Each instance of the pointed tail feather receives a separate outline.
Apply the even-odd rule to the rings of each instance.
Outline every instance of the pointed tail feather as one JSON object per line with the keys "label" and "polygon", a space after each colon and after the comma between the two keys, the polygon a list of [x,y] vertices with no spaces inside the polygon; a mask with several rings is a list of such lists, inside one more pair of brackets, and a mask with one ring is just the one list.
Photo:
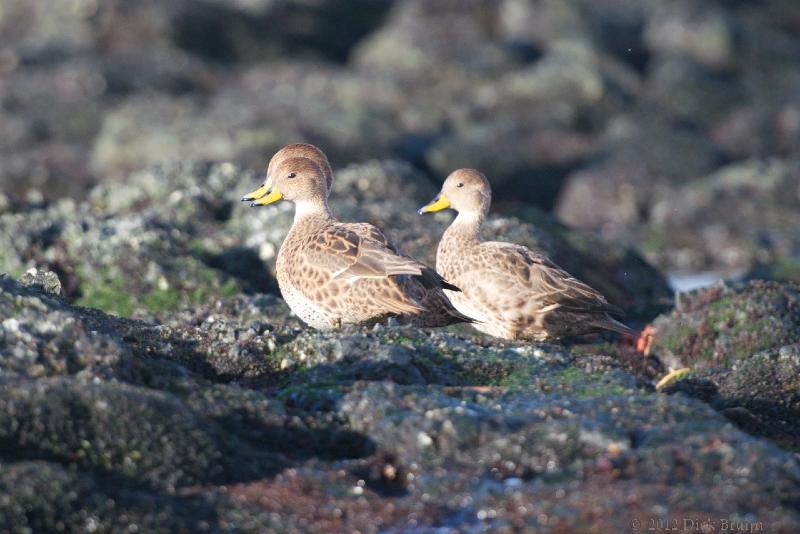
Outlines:
{"label": "pointed tail feather", "polygon": [[445,289],[450,290],[456,292],[462,292],[462,290],[458,287],[450,283],[443,279],[442,278],[441,287],[443,289]]}
{"label": "pointed tail feather", "polygon": [[424,269],[423,268],[420,279],[423,285],[427,289],[432,289],[437,288],[446,289],[458,292],[461,292],[461,289],[447,281],[433,269],[428,267]]}
{"label": "pointed tail feather", "polygon": [[453,317],[460,322],[468,323],[469,324],[479,323],[481,322],[468,316],[460,312],[454,307],[450,308],[452,309],[448,309],[448,314]]}
{"label": "pointed tail feather", "polygon": [[599,328],[625,335],[635,335],[635,331],[621,322],[607,315],[593,322],[593,325]]}

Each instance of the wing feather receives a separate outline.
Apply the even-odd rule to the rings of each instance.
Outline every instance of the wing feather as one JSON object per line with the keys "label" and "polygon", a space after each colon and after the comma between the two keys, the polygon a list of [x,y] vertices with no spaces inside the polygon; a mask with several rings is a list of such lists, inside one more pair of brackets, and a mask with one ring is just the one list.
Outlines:
{"label": "wing feather", "polygon": [[[353,231],[360,236],[364,236],[381,244],[395,254],[412,261],[416,262],[413,258],[403,255],[393,240],[392,240],[379,228],[372,224],[365,222],[347,222],[338,224]],[[448,282],[432,268],[424,264],[420,264],[422,273],[420,281],[426,289],[447,289],[452,291],[461,292],[460,288]]]}
{"label": "wing feather", "polygon": [[420,276],[427,267],[409,257],[398,255],[384,244],[366,235],[362,235],[342,225],[332,225],[314,234],[314,239],[304,249],[306,260],[312,265],[330,270],[335,278],[350,280],[364,278],[387,278],[391,276],[405,275]]}
{"label": "wing feather", "polygon": [[494,281],[501,277],[508,277],[507,290],[520,292],[523,299],[540,304],[542,310],[551,311],[555,309],[574,311],[606,312],[622,316],[622,310],[609,303],[601,293],[579,280],[557,265],[544,255],[536,253],[523,246],[496,242],[488,242],[483,244],[491,248],[491,255],[497,259],[496,265],[491,267]]}
{"label": "wing feather", "polygon": [[342,226],[351,230],[360,235],[365,236],[380,243],[393,252],[399,254],[399,250],[395,243],[379,228],[372,224],[365,222],[347,222],[339,224]]}

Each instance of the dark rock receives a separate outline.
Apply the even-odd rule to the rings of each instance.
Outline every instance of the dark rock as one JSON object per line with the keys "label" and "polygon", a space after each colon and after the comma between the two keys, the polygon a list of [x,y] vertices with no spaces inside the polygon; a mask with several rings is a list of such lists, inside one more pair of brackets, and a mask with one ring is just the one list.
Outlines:
{"label": "dark rock", "polygon": [[[752,519],[780,526],[797,520],[800,473],[791,456],[766,442],[733,429],[707,405],[683,395],[658,396],[641,368],[596,345],[577,351],[544,344],[506,344],[482,338],[408,328],[349,328],[341,332],[305,331],[272,296],[240,296],[169,314],[164,325],[119,319],[96,310],[72,307],[59,297],[2,278],[2,323],[0,413],[0,526],[77,529],[150,528],[275,531],[369,530],[378,523],[387,529],[432,528],[436,525],[540,525],[545,514],[556,525],[579,525],[588,507],[630,505],[630,492],[638,492],[635,513],[645,517],[655,505],[718,516],[745,509]],[[46,355],[53,332],[81,335],[71,344],[77,352],[104,346],[105,359],[42,376],[29,372],[32,366],[7,358],[32,343]],[[766,357],[764,371],[790,385],[797,370]],[[747,410],[759,421],[755,403],[721,407],[732,417]],[[609,528],[623,528],[629,516],[605,515]],[[569,506],[559,506],[553,495],[569,496]],[[768,391],[741,385],[757,397]],[[721,484],[728,489],[710,501]]]}
{"label": "dark rock", "polygon": [[61,295],[62,291],[61,283],[57,275],[50,271],[41,271],[34,268],[29,270],[22,276],[21,281],[24,285],[31,286],[37,286],[47,293],[50,293],[56,295]]}
{"label": "dark rock", "polygon": [[[796,448],[800,443],[800,399],[796,386],[797,377],[800,370],[800,347],[796,344],[769,350],[755,354],[742,363],[734,372],[722,374],[716,380],[719,390],[720,404],[731,410],[740,408],[747,411],[745,417],[737,419],[737,424],[749,433],[767,437],[790,449]],[[722,411],[724,415],[731,418],[731,413]]]}
{"label": "dark rock", "polygon": [[0,39],[4,44],[0,66],[3,82],[0,86],[0,121],[2,128],[0,184],[13,198],[20,199],[32,188],[40,190],[46,200],[55,200],[65,196],[81,199],[97,178],[90,165],[90,148],[112,103],[136,90],[155,89],[173,93],[192,91],[204,92],[216,85],[215,76],[210,68],[185,53],[171,47],[164,39],[168,30],[161,21],[166,3],[149,0],[133,6],[122,2],[98,2],[81,0],[56,6],[41,0],[22,2],[10,0],[0,15]]}
{"label": "dark rock", "polygon": [[687,59],[668,56],[650,63],[649,68],[650,72],[642,92],[643,105],[651,106],[670,119],[680,123],[706,129],[714,128],[719,121],[727,120],[741,102],[747,100],[749,96],[743,84],[738,83],[735,77],[729,73],[711,70]]}
{"label": "dark rock", "polygon": [[777,348],[800,341],[800,288],[794,284],[763,281],[753,281],[748,283],[734,284],[720,284],[680,295],[674,312],[660,316],[652,323],[655,330],[653,350],[660,358],[673,367],[736,367],[742,365],[754,354],[767,349]]}
{"label": "dark rock", "polygon": [[519,63],[511,50],[504,47],[493,37],[497,3],[485,0],[470,0],[466,1],[440,0],[428,1],[412,0],[405,2],[397,2],[389,13],[383,26],[359,45],[354,54],[354,62],[361,69],[386,72],[401,79],[420,80],[429,80],[434,77],[450,81],[502,72]]}
{"label": "dark rock", "polygon": [[244,0],[208,0],[201,2],[180,2],[170,11],[171,33],[176,45],[208,59],[228,63],[240,61],[261,61],[265,58],[295,54],[316,55],[337,61],[345,61],[352,47],[367,33],[376,27],[392,2],[388,0],[360,0],[344,3],[325,0],[304,1]]}
{"label": "dark rock", "polygon": [[[262,458],[245,448],[237,450],[218,428],[171,396],[120,384],[84,384],[79,381],[54,379],[5,386],[0,400],[4,431],[0,437],[5,446],[14,448],[25,458],[44,458],[74,464],[90,470],[115,472],[120,476],[169,490],[175,487],[222,481],[242,470],[259,477],[281,465],[273,459]],[[236,456],[241,456],[243,463],[237,465]]]}
{"label": "dark rock", "polygon": [[456,168],[467,167],[480,169],[491,179],[495,199],[531,203],[551,210],[567,174],[594,156],[597,150],[595,127],[625,107],[639,90],[639,80],[624,65],[577,42],[556,43],[536,62],[495,79],[476,82],[470,90],[469,107],[465,106],[464,115],[451,118],[451,127],[430,147],[425,162],[438,175],[443,177]]}
{"label": "dark rock", "polygon": [[718,68],[726,67],[733,63],[735,51],[734,43],[735,35],[734,19],[723,9],[713,3],[690,0],[682,0],[675,2],[659,2],[648,19],[644,34],[645,42],[652,51],[656,53],[689,57],[697,62]]}
{"label": "dark rock", "polygon": [[[8,191],[19,197],[30,187],[41,188],[49,200],[63,195],[80,196],[95,177],[87,170],[86,150],[98,129],[109,99],[146,86],[162,88],[200,88],[207,69],[186,56],[155,44],[159,26],[156,16],[139,25],[136,15],[153,14],[153,3],[143,9],[119,10],[120,2],[97,3],[90,1],[80,1],[54,6],[42,1],[20,2],[13,0],[5,4],[0,19],[0,37],[5,47],[2,52],[3,83],[0,92],[4,127],[3,168],[0,178]],[[119,31],[120,19],[124,17],[127,31]]]}
{"label": "dark rock", "polygon": [[[719,119],[709,134],[727,156],[733,159],[744,159],[750,157],[764,158],[774,156],[790,156],[797,157],[800,152],[800,101],[796,97],[770,98],[768,102],[744,106],[734,109],[727,115]],[[798,95],[796,87],[791,94]]]}
{"label": "dark rock", "polygon": [[657,264],[680,269],[724,268],[729,270],[747,268],[757,263],[771,263],[800,254],[800,237],[793,230],[800,222],[800,214],[796,208],[800,199],[800,159],[749,161],[729,165],[704,178],[677,188],[652,205],[650,224],[644,234],[645,241],[659,245],[647,249],[648,257]]}
{"label": "dark rock", "polygon": [[9,0],[4,6],[3,12],[0,16],[0,35],[3,39],[4,44],[31,54],[40,51],[61,47],[64,55],[89,48],[92,43],[91,17],[97,6],[89,0],[76,2],[72,4],[60,4],[56,6],[49,6],[42,2],[29,2],[17,0]]}
{"label": "dark rock", "polygon": [[100,376],[106,376],[131,355],[110,336],[92,331],[79,321],[75,321],[75,313],[61,300],[53,295],[41,292],[36,287],[26,288],[5,275],[0,280],[0,346],[3,355],[0,359],[0,376],[38,377],[65,374],[74,374],[88,369]]}
{"label": "dark rock", "polygon": [[[796,159],[753,160],[735,163],[708,174],[714,155],[702,141],[691,134],[673,146],[674,153],[662,152],[663,164],[654,159],[651,168],[647,151],[620,159],[620,152],[605,162],[571,176],[558,204],[558,215],[568,223],[584,228],[602,229],[602,233],[629,243],[638,243],[648,259],[660,267],[673,270],[708,269],[725,270],[746,269],[757,263],[776,262],[797,254],[799,248],[791,228],[798,224],[794,207],[797,202],[798,165]],[[662,149],[670,144],[660,143]]]}
{"label": "dark rock", "polygon": [[428,154],[427,162],[438,176],[446,177],[452,170],[465,167],[479,169],[487,175],[492,182],[495,199],[501,201],[510,199],[535,205],[545,209],[551,209],[559,192],[566,174],[589,157],[594,147],[592,140],[576,132],[559,128],[521,130],[505,121],[495,124],[470,127],[442,139],[433,146]]}
{"label": "dark rock", "polygon": [[[675,489],[694,506],[726,513],[733,501],[711,504],[684,491],[688,486],[715,494],[722,477],[735,479],[737,467],[756,471],[768,477],[798,467],[780,460],[765,466],[750,453],[771,448],[727,428],[722,418],[700,403],[687,402],[685,397],[670,397],[666,404],[646,395],[626,394],[599,399],[563,400],[557,396],[539,397],[535,388],[511,394],[436,395],[411,387],[374,385],[352,393],[344,401],[343,410],[350,415],[351,424],[372,436],[379,446],[407,465],[417,466],[408,491],[428,491],[431,496],[457,506],[461,516],[476,517],[480,526],[512,522],[518,525],[541,526],[541,512],[547,516],[547,524],[578,526],[586,505],[624,502],[625,486],[646,480],[647,492],[638,494],[643,517],[652,498],[662,503],[676,503]],[[797,478],[771,487],[767,483],[758,491],[770,491],[753,509],[769,510],[772,499],[793,499]],[[560,491],[571,496],[572,505],[562,508],[544,497]],[[700,453],[713,443],[736,450],[722,460],[719,454]],[[624,529],[631,517],[620,518],[606,515],[609,529]],[[690,434],[677,449],[672,442],[676,429]],[[477,477],[488,490],[477,497],[470,493]],[[524,511],[510,504],[516,499],[525,503]],[[745,491],[738,484],[734,492]]]}
{"label": "dark rock", "polygon": [[[31,460],[0,464],[0,488],[6,497],[0,504],[0,528],[10,531],[54,531],[67,529],[72,531],[151,530],[166,529],[185,530],[202,530],[222,528],[219,516],[226,506],[236,509],[236,505],[222,496],[174,496],[161,491],[138,487],[126,488],[104,483],[102,477],[68,469],[56,463],[39,460]],[[253,520],[258,516],[257,510],[246,510]]]}
{"label": "dark rock", "polygon": [[774,263],[766,264],[756,264],[743,278],[750,280],[760,279],[765,280],[774,280],[786,282],[792,282],[796,284],[800,284],[800,257],[794,257],[781,260]]}
{"label": "dark rock", "polygon": [[107,84],[95,62],[77,60],[45,68],[23,69],[4,75],[4,82],[0,87],[0,119],[3,139],[0,143],[0,155],[4,163],[0,172],[0,185],[13,198],[19,200],[31,189],[40,190],[49,200],[65,196],[80,196],[94,179],[88,169],[86,151],[99,128],[106,106],[98,101]]}
{"label": "dark rock", "polygon": [[215,301],[176,313],[164,318],[165,334],[169,334],[176,344],[183,344],[192,350],[185,357],[200,357],[205,368],[203,373],[221,380],[240,380],[271,383],[276,380],[275,374],[280,368],[278,341],[288,335],[294,336],[294,329],[300,326],[299,320],[289,318],[289,310],[283,302],[270,295],[259,295],[251,297],[241,297]]}
{"label": "dark rock", "polygon": [[[607,237],[630,242],[638,241],[635,236],[641,225],[649,221],[653,206],[662,195],[693,179],[702,177],[717,165],[717,156],[713,146],[695,131],[685,127],[679,127],[662,119],[637,115],[617,118],[610,122],[604,135],[603,146],[604,157],[567,177],[556,208],[557,215],[568,224],[597,231]],[[647,242],[640,244],[647,251]]]}
{"label": "dark rock", "polygon": [[787,449],[796,449],[800,443],[800,427],[799,423],[800,405],[796,384],[800,363],[798,345],[794,344],[755,353],[732,369],[709,368],[696,370],[690,379],[679,381],[668,392],[680,391],[695,397],[700,397],[698,387],[685,388],[684,383],[695,384],[702,382],[713,386],[713,395],[701,396],[746,432],[771,439]]}
{"label": "dark rock", "polygon": [[423,99],[413,108],[397,108],[396,101],[409,97],[404,88],[376,75],[356,74],[321,63],[308,61],[249,68],[222,88],[211,98],[194,95],[175,96],[160,94],[128,99],[108,114],[96,139],[92,157],[92,165],[100,171],[124,175],[129,171],[176,159],[204,159],[226,160],[255,169],[263,169],[270,155],[291,140],[312,142],[324,148],[334,164],[390,155],[410,133],[423,133],[438,130],[444,113],[440,100],[447,95]]}

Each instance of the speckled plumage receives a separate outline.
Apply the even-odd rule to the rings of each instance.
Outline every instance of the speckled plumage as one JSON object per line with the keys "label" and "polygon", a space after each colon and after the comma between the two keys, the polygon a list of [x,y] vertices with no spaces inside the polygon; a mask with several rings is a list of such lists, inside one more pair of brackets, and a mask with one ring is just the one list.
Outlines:
{"label": "speckled plumage", "polygon": [[280,160],[270,162],[269,176],[274,182],[274,188],[296,204],[295,220],[279,251],[276,268],[280,289],[289,306],[304,321],[317,329],[328,329],[351,323],[368,324],[382,321],[389,317],[398,317],[400,321],[422,326],[440,326],[471,320],[458,312],[444,294],[443,287],[458,289],[443,280],[435,270],[399,253],[380,229],[367,223],[341,223],[334,218],[327,205],[327,196],[333,179],[325,156],[319,151],[321,158],[309,153],[308,145],[303,145],[303,151],[312,158],[282,154]]}
{"label": "speckled plumage", "polygon": [[597,291],[572,276],[543,255],[534,252],[523,246],[504,242],[484,242],[480,240],[481,225],[489,210],[491,199],[490,184],[480,172],[469,169],[459,169],[447,177],[439,197],[439,208],[452,207],[460,213],[443,235],[437,250],[437,270],[444,277],[461,288],[461,292],[446,292],[452,303],[463,313],[475,319],[474,327],[487,334],[504,339],[549,340],[607,330],[623,333],[632,333],[629,328],[612,318],[610,314],[620,315],[622,311],[612,305]]}

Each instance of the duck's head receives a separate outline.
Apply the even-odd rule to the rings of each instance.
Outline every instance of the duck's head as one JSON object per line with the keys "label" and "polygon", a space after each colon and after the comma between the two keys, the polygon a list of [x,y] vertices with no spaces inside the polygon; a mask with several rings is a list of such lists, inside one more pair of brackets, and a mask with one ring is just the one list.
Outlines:
{"label": "duck's head", "polygon": [[484,216],[488,212],[491,202],[491,187],[486,177],[478,171],[473,169],[458,169],[450,174],[446,179],[439,194],[429,203],[418,210],[420,214],[435,212],[445,209],[451,208],[461,213],[473,213]]}
{"label": "duck's head", "polygon": [[327,200],[328,184],[325,173],[318,163],[309,158],[301,157],[289,157],[275,164],[266,183],[260,188],[241,200],[251,200],[251,206],[269,205],[282,199],[288,200],[296,204],[305,203],[323,203]]}
{"label": "duck's head", "polygon": [[314,145],[306,143],[295,143],[287,145],[278,151],[271,159],[267,168],[267,178],[271,177],[274,170],[279,163],[287,159],[297,157],[310,159],[316,163],[321,169],[326,180],[327,188],[330,192],[333,182],[333,172],[328,159],[324,152],[319,148]]}
{"label": "duck's head", "polygon": [[273,184],[273,176],[279,164],[288,159],[295,158],[306,158],[316,163],[322,172],[326,183],[327,190],[330,191],[333,183],[333,172],[327,157],[323,151],[314,145],[305,143],[293,143],[285,146],[273,155],[269,162],[266,172],[266,180],[258,189],[241,198],[242,201],[247,201],[254,202],[265,197],[272,188]]}

